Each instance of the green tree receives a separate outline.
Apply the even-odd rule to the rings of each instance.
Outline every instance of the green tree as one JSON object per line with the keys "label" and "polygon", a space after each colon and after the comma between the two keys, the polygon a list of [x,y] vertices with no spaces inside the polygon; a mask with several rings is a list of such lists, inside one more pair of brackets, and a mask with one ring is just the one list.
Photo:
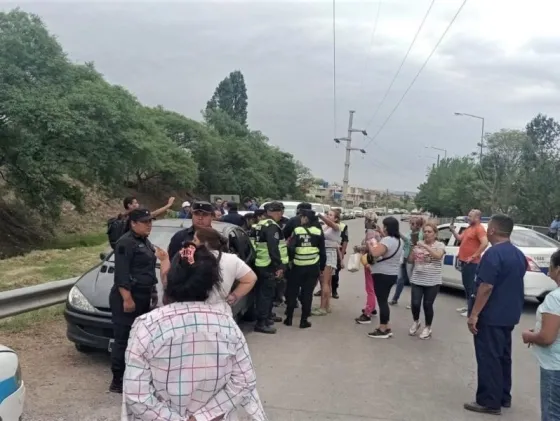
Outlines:
{"label": "green tree", "polygon": [[206,111],[222,110],[234,120],[245,126],[247,125],[247,110],[248,100],[246,87],[244,77],[241,71],[236,70],[230,73],[230,75],[221,81],[215,90],[213,95],[207,104]]}

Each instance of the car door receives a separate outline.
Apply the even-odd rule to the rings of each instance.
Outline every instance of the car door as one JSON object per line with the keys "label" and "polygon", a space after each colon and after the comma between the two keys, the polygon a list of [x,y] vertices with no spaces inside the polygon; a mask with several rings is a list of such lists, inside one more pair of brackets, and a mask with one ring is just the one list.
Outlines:
{"label": "car door", "polygon": [[456,287],[462,284],[460,278],[460,274],[455,267],[455,263],[458,252],[458,248],[456,245],[456,241],[449,227],[449,223],[438,227],[438,240],[446,245],[445,249],[446,253],[444,257],[442,275],[444,284],[450,286]]}

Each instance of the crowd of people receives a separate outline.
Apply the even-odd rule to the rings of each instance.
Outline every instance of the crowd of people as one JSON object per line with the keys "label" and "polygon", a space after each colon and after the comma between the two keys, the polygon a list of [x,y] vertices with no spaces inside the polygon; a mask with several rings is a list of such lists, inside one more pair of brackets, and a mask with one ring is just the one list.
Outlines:
{"label": "crowd of people", "polygon": [[[232,316],[231,306],[255,289],[256,333],[276,334],[275,322],[292,327],[296,307],[301,306],[300,329],[311,328],[310,317],[328,316],[332,311],[331,300],[338,298],[338,280],[349,240],[347,227],[335,209],[322,216],[314,213],[309,203],[300,203],[295,218],[285,219],[282,202],[270,202],[262,209],[257,209],[237,224],[247,229],[254,251],[254,262],[246,262],[228,250],[228,240],[212,228],[212,222],[230,214],[217,215],[215,204],[195,200],[185,211],[192,220],[192,225],[175,233],[166,251],[152,244],[148,239],[155,213],[134,205],[126,214],[128,230],[115,243],[115,280],[110,299],[113,316],[115,342],[112,353],[113,378],[109,390],[123,393],[123,420],[170,419],[237,421],[237,408],[243,407],[254,421],[267,420],[255,386],[255,372],[244,337]],[[467,326],[473,336],[477,363],[478,385],[474,402],[465,404],[464,409],[478,413],[500,414],[503,407],[511,407],[511,355],[512,331],[519,322],[524,302],[524,278],[528,259],[509,241],[515,223],[506,215],[493,215],[485,229],[481,222],[481,211],[473,210],[468,214],[469,226],[459,233],[451,226],[452,234],[460,241],[456,269],[461,271],[467,304],[457,310],[467,318]],[[437,239],[438,225],[413,216],[408,234],[401,234],[398,220],[390,215],[379,222],[374,212],[367,212],[364,238],[355,249],[364,270],[366,303],[356,323],[369,324],[377,314],[380,322],[368,337],[386,340],[394,335],[390,321],[391,305],[398,305],[405,283],[411,284],[410,304],[411,324],[407,334],[426,340],[431,338],[434,319],[434,304],[441,285],[445,245]],[[538,310],[536,328],[523,333],[523,341],[533,347],[541,368],[542,421],[560,420],[560,338],[560,288],[548,295]],[[549,276],[560,285],[560,251],[551,258]],[[158,281],[155,273],[157,260],[164,289],[163,306],[155,308],[158,299],[155,286]],[[285,297],[285,319],[274,313],[274,307]],[[320,306],[312,308],[313,292],[317,284]]]}

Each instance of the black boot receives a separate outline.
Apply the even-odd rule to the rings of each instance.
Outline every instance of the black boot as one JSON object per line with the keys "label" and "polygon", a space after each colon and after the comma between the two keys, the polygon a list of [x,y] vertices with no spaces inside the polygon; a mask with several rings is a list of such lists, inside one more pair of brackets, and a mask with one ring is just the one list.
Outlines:
{"label": "black boot", "polygon": [[305,320],[301,320],[300,323],[300,328],[303,329],[311,327],[312,325],[309,321]]}
{"label": "black boot", "polygon": [[266,324],[266,322],[257,322],[253,331],[268,334],[275,334],[277,330],[273,327]]}
{"label": "black boot", "polygon": [[120,379],[113,377],[112,381],[110,385],[109,390],[110,392],[115,393],[122,394],[123,392],[123,384],[122,379]]}
{"label": "black boot", "polygon": [[292,317],[286,317],[286,318],[283,323],[284,325],[288,326],[292,326]]}

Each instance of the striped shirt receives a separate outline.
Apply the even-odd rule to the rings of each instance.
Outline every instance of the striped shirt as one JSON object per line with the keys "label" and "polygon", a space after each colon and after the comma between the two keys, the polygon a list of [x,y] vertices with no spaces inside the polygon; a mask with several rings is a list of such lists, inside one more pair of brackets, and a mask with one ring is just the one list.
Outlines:
{"label": "striped shirt", "polygon": [[[421,286],[433,286],[442,284],[442,265],[443,257],[439,259],[434,258],[422,247],[417,246],[413,248],[412,253],[414,260],[414,265],[410,282],[413,284]],[[435,250],[443,250],[445,253],[445,245],[438,240],[429,246]]]}
{"label": "striped shirt", "polygon": [[122,421],[184,421],[193,415],[197,421],[210,421],[224,415],[223,421],[239,421],[238,408],[243,408],[248,416],[242,420],[267,421],[256,387],[256,377],[249,351],[243,334],[230,314],[208,304],[197,303],[174,303],[156,309],[137,318],[132,328],[126,354],[126,368],[123,385],[123,396]]}

